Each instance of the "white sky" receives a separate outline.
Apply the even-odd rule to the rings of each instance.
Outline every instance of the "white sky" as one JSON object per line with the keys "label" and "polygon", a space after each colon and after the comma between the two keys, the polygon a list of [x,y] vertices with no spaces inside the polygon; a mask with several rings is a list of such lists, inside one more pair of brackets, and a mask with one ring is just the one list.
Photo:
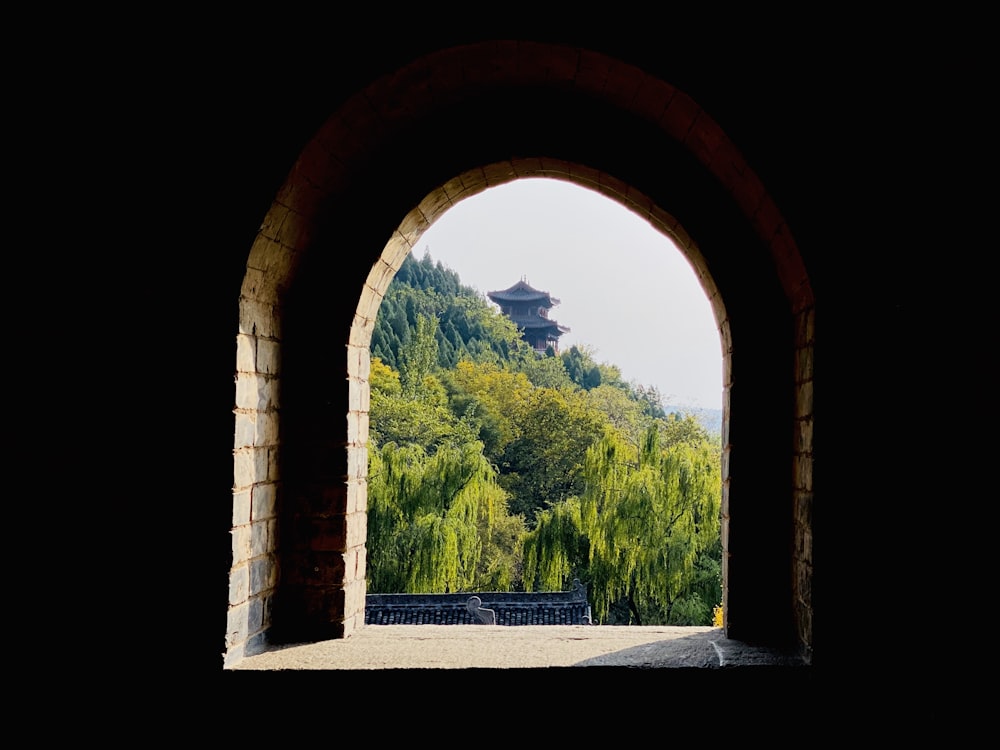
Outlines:
{"label": "white sky", "polygon": [[633,213],[596,192],[556,179],[518,179],[466,199],[449,210],[423,234],[413,256],[419,260],[426,253],[459,275],[462,284],[484,293],[510,287],[523,277],[532,287],[548,292],[561,302],[549,311],[550,318],[571,329],[559,339],[561,351],[575,344],[591,347],[595,361],[617,365],[625,380],[659,388],[665,405],[722,408],[722,364],[720,339],[710,305],[687,260],[671,241]]}

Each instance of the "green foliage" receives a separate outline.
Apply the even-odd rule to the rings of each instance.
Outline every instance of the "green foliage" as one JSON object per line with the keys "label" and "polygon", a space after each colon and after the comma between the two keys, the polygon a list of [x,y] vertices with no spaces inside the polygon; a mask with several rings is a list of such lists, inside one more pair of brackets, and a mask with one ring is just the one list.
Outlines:
{"label": "green foliage", "polygon": [[[600,621],[606,617],[612,603],[625,599],[630,602],[634,618],[642,623],[638,603],[651,604],[663,614],[667,623],[683,624],[675,621],[692,616],[704,581],[698,568],[700,556],[712,553],[719,538],[720,521],[721,479],[718,453],[707,442],[695,445],[682,442],[661,449],[658,430],[650,429],[637,451],[618,435],[610,432],[588,452],[585,469],[586,489],[581,498],[581,524],[590,541],[590,587],[595,615]],[[695,613],[707,621],[718,598],[714,597]]]}
{"label": "green foliage", "polygon": [[418,325],[418,317],[423,316],[438,323],[433,337],[437,343],[436,366],[450,368],[462,359],[489,362],[510,362],[523,360],[534,353],[522,340],[516,326],[506,317],[497,313],[484,297],[474,290],[461,284],[458,275],[431,260],[428,253],[419,262],[408,255],[390,285],[380,306],[370,345],[370,350],[389,366],[402,370],[401,352],[410,342]]}
{"label": "green foliage", "polygon": [[452,409],[475,421],[481,431],[489,429],[491,440],[482,437],[484,444],[489,446],[486,455],[496,462],[508,445],[520,435],[522,416],[529,408],[534,388],[526,376],[522,373],[502,368],[499,364],[462,360],[448,375],[446,382],[449,392]]}
{"label": "green foliage", "polygon": [[587,392],[589,401],[594,409],[606,415],[609,424],[632,444],[638,446],[643,436],[655,423],[654,418],[649,415],[642,401],[636,399],[630,391],[619,386],[601,385]]}
{"label": "green foliage", "polygon": [[524,586],[527,591],[539,590],[552,591],[566,590],[573,579],[586,580],[589,547],[587,539],[583,532],[579,498],[573,497],[538,513],[536,526],[524,536]]}
{"label": "green foliage", "polygon": [[[574,383],[580,387],[589,390],[600,386],[604,381],[604,374],[600,365],[595,361],[592,350],[587,347],[574,345],[562,353],[560,357],[568,377]],[[614,374],[609,380],[615,380]]]}
{"label": "green foliage", "polygon": [[557,357],[544,356],[540,357],[536,356],[521,363],[518,369],[525,374],[533,385],[540,388],[574,388],[573,381],[569,378],[562,360]]}
{"label": "green foliage", "polygon": [[413,332],[409,340],[398,353],[400,380],[404,397],[421,398],[424,379],[431,375],[437,363],[438,347],[436,336],[438,328],[436,318],[417,312]]}
{"label": "green foliage", "polygon": [[504,555],[501,549],[511,535],[520,536],[518,521],[507,513],[505,495],[496,482],[495,471],[482,456],[480,443],[441,447],[431,456],[418,445],[399,446],[391,443],[370,452],[368,527],[369,538],[368,591],[378,592],[442,593],[511,586],[520,561],[515,554]]}
{"label": "green foliage", "polygon": [[370,383],[368,580],[371,592],[433,592],[473,590],[565,590],[575,577],[588,584],[595,616],[603,623],[708,624],[716,621],[721,593],[721,541],[719,536],[720,444],[692,415],[665,414],[658,389],[625,382],[618,367],[596,361],[590,349],[575,346],[559,355],[540,356],[524,343],[515,325],[426,253],[420,262],[408,257],[384,297],[373,332]]}
{"label": "green foliage", "polygon": [[404,393],[400,375],[377,359],[371,363],[369,443],[375,447],[392,443],[399,445],[417,445],[426,451],[433,452],[441,445],[460,445],[477,441],[478,435],[475,425],[458,417],[449,409],[447,393],[436,376],[427,375],[423,380],[416,397]]}
{"label": "green foliage", "polygon": [[702,424],[692,415],[688,414],[682,415],[672,413],[656,421],[659,432],[659,442],[665,446],[671,446],[683,443],[694,446],[706,443],[718,443],[719,436],[710,434]]}
{"label": "green foliage", "polygon": [[539,510],[582,492],[584,479],[582,473],[586,452],[603,431],[607,419],[591,405],[585,394],[547,388],[534,388],[523,408],[515,413],[516,437],[508,443],[498,460],[501,485],[511,494],[511,507],[514,512],[524,515],[527,523],[531,527]]}

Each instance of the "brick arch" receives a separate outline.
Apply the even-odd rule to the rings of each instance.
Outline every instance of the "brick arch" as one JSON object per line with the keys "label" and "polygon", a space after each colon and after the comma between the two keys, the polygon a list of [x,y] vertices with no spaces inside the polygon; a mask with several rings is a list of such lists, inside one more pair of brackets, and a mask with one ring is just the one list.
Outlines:
{"label": "brick arch", "polygon": [[[368,345],[380,299],[402,261],[433,221],[462,199],[513,179],[542,176],[571,181],[614,199],[668,235],[691,261],[717,315],[724,356],[724,571],[728,637],[784,643],[787,623],[805,652],[811,645],[812,292],[795,244],[771,198],[719,126],[684,93],[620,61],[581,49],[521,42],[495,42],[439,51],[377,81],[335,111],[300,154],[265,217],[251,249],[241,293],[237,355],[233,538],[227,662],[273,641],[345,637],[363,623],[364,596]],[[679,171],[703,182],[706,212],[727,215],[720,233],[673,189],[661,190],[658,173],[634,158],[621,164],[587,139],[568,145],[517,117],[518,105],[535,107],[540,121],[566,126],[552,100],[610,120],[614,134],[641,133],[649,155],[671,149]],[[791,421],[775,426],[772,442],[789,456],[774,464],[760,494],[783,495],[764,512],[751,510],[753,489],[739,490],[741,458],[731,416],[759,413],[739,396],[744,369],[756,390],[789,407]],[[747,319],[747,355],[733,359],[741,337],[727,315],[740,277],[748,269],[766,283],[769,312],[758,315],[747,301],[735,305]],[[436,135],[465,114],[483,115],[482,104],[500,103],[500,122],[480,146]],[[788,575],[762,597],[781,613],[758,615],[748,603],[751,577]],[[747,537],[763,534],[776,520],[788,533],[773,536],[767,553],[756,552]],[[331,245],[334,241],[357,247],[346,262]],[[749,359],[756,353],[772,364],[756,375]],[[537,150],[496,159],[494,154],[512,146]],[[342,343],[319,351],[315,340],[323,334]],[[758,331],[788,325],[787,339]],[[781,493],[773,477],[786,470]],[[781,388],[763,385],[767,380],[782,380]],[[682,217],[669,210],[680,200]],[[519,140],[505,143],[511,129]]]}

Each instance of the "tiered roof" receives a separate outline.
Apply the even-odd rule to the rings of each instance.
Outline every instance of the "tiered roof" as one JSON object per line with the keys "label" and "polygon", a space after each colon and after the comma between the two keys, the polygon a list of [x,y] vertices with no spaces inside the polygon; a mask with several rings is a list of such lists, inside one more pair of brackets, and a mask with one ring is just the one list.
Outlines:
{"label": "tiered roof", "polygon": [[546,291],[535,289],[523,278],[508,289],[486,292],[489,299],[501,307],[504,313],[524,332],[531,332],[531,336],[525,336],[536,348],[541,349],[545,342],[553,343],[564,333],[571,330],[548,318],[548,309],[560,303],[559,299],[553,297]]}
{"label": "tiered roof", "polygon": [[504,290],[493,291],[487,292],[487,296],[498,305],[504,302],[521,302],[538,300],[541,307],[550,308],[560,303],[559,299],[552,297],[548,292],[535,289],[523,279],[512,286]]}

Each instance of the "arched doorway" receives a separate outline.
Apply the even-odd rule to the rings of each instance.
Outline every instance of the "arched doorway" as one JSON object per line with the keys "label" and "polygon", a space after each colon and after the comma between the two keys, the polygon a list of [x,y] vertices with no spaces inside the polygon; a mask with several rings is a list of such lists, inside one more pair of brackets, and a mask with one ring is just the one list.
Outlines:
{"label": "arched doorway", "polygon": [[599,191],[652,223],[689,256],[716,311],[724,348],[723,517],[725,627],[729,638],[811,650],[811,510],[813,297],[794,243],[764,188],[719,127],[685,93],[611,58],[556,46],[483,44],[435,53],[374,84],[331,116],[304,149],[266,216],[250,254],[241,296],[237,381],[233,546],[227,659],[235,659],[269,641],[344,638],[363,622],[368,343],[382,293],[423,231],[457,201],[504,182],[526,176],[562,179]]}

